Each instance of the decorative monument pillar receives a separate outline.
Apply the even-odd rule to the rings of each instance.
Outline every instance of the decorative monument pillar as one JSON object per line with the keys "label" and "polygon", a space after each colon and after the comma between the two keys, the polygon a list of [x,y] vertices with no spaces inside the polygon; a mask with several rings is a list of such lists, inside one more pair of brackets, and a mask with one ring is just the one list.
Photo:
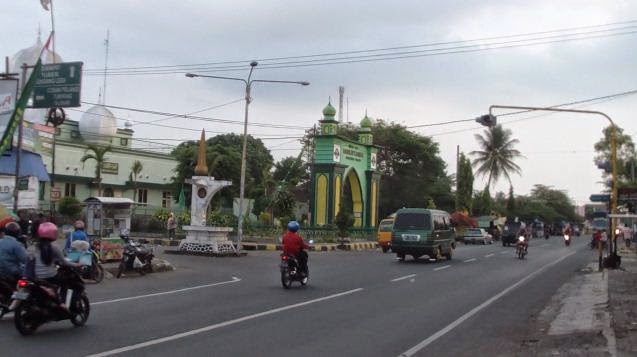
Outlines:
{"label": "decorative monument pillar", "polygon": [[186,238],[180,242],[179,249],[184,251],[221,253],[236,252],[233,244],[228,239],[228,234],[234,229],[230,227],[216,227],[206,226],[206,219],[208,206],[213,196],[222,188],[232,185],[232,181],[220,181],[208,175],[208,168],[206,162],[206,154],[205,131],[202,130],[198,155],[197,164],[194,171],[195,176],[184,182],[192,184],[191,209],[191,224],[182,228],[187,232]]}

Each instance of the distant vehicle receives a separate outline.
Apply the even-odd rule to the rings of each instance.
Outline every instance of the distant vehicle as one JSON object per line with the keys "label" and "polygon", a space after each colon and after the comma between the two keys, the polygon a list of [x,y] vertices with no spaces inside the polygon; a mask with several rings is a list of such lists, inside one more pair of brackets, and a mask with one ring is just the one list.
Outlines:
{"label": "distant vehicle", "polygon": [[493,244],[493,237],[487,233],[485,229],[479,228],[470,228],[465,230],[464,241],[467,244]]}
{"label": "distant vehicle", "polygon": [[512,244],[517,244],[518,234],[521,229],[525,227],[524,223],[520,221],[509,220],[505,224],[503,229],[502,238],[502,246],[508,246]]}
{"label": "distant vehicle", "polygon": [[431,259],[439,260],[443,257],[451,260],[455,243],[455,232],[451,225],[450,214],[444,211],[420,208],[404,208],[398,210],[396,214],[392,232],[391,248],[396,254],[400,262],[404,260],[406,255],[411,255],[416,259],[423,255],[427,255]]}
{"label": "distant vehicle", "polygon": [[384,253],[388,252],[391,248],[391,241],[392,237],[391,237],[394,220],[393,218],[387,218],[389,219],[384,219],[380,222],[377,234],[377,241],[383,252]]}

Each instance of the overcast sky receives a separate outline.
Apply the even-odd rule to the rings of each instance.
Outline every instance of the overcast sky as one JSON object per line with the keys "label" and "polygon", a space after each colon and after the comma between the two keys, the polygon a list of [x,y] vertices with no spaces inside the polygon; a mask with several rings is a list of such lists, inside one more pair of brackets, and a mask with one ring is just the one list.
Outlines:
{"label": "overcast sky", "polygon": [[[104,69],[106,31],[110,31],[108,68],[166,66],[228,62],[244,65],[245,70],[206,72],[200,67],[192,72],[222,76],[247,76],[251,59],[261,60],[253,78],[310,81],[310,86],[254,84],[249,121],[310,128],[318,121],[329,96],[338,108],[338,86],[344,86],[347,103],[344,118],[357,123],[365,114],[410,126],[472,118],[487,112],[491,104],[550,106],[637,89],[637,33],[637,23],[598,27],[593,26],[637,20],[637,1],[557,1],[551,0],[521,1],[269,1],[225,0],[176,1],[87,1],[54,0],[57,51],[65,61],[84,61],[83,102],[97,102],[104,78],[94,70]],[[566,190],[578,205],[586,202],[591,193],[601,192],[600,173],[593,163],[593,144],[601,138],[601,130],[608,124],[600,117],[570,114],[549,115],[523,120],[538,113],[502,117],[498,119],[520,142],[522,176],[511,177],[516,194],[527,194],[534,184],[543,184]],[[108,76],[105,104],[173,113],[191,113],[230,102],[234,103],[195,115],[241,121],[244,114],[243,90],[241,82],[184,77],[184,67],[167,74]],[[5,1],[1,6],[0,56],[9,56],[35,43],[40,25],[44,38],[51,28],[50,13],[43,9],[38,0]],[[209,133],[242,132],[242,126],[173,118],[157,123],[182,128],[178,129],[138,124],[163,117],[118,109],[111,109],[118,118],[134,120],[135,137],[153,139],[197,139],[202,127]],[[483,131],[477,123],[469,122],[412,129],[434,137],[451,174],[455,172],[456,145],[465,153],[478,149],[473,135]],[[365,56],[390,53],[406,58],[359,62],[379,57],[356,57],[354,63],[300,66],[318,58],[296,58],[277,61],[294,62],[295,67],[265,68],[275,58],[390,48],[448,42],[454,53],[439,54],[440,46],[397,49],[392,52],[364,52],[348,56]],[[637,95],[592,103],[580,108],[607,112],[629,135],[637,135],[637,122],[634,111]],[[300,144],[292,139],[280,140],[264,139],[271,135],[302,136],[302,129],[280,129],[251,126],[248,132],[263,139],[276,159],[299,154]],[[552,31],[576,27],[581,41],[564,41],[566,33]],[[457,43],[464,41],[547,31],[530,36]],[[508,182],[500,180],[492,191],[508,191]],[[483,189],[486,180],[479,177],[474,188]],[[79,120],[82,112],[68,111],[72,119]],[[531,46],[529,43],[560,40]]]}

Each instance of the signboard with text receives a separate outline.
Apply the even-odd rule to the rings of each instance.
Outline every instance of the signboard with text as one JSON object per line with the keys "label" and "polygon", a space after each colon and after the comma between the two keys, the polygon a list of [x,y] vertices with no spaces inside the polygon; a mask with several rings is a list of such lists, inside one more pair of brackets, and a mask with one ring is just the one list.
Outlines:
{"label": "signboard with text", "polygon": [[17,98],[18,80],[7,79],[9,80],[0,80],[0,138],[3,135],[7,127],[12,114],[15,108]]}
{"label": "signboard with text", "polygon": [[40,75],[37,79],[35,84],[33,96],[33,108],[76,107],[80,106],[82,71],[83,62],[66,62],[62,63],[50,64],[43,65]]}

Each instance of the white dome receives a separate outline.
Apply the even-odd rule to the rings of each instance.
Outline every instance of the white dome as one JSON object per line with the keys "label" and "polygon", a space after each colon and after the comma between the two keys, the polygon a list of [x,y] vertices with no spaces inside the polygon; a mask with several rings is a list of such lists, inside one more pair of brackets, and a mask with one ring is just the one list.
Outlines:
{"label": "white dome", "polygon": [[117,133],[117,121],[113,114],[108,109],[101,105],[97,105],[92,107],[86,112],[82,116],[79,122],[79,127],[80,133],[85,142],[93,144],[109,144],[111,139]]}

